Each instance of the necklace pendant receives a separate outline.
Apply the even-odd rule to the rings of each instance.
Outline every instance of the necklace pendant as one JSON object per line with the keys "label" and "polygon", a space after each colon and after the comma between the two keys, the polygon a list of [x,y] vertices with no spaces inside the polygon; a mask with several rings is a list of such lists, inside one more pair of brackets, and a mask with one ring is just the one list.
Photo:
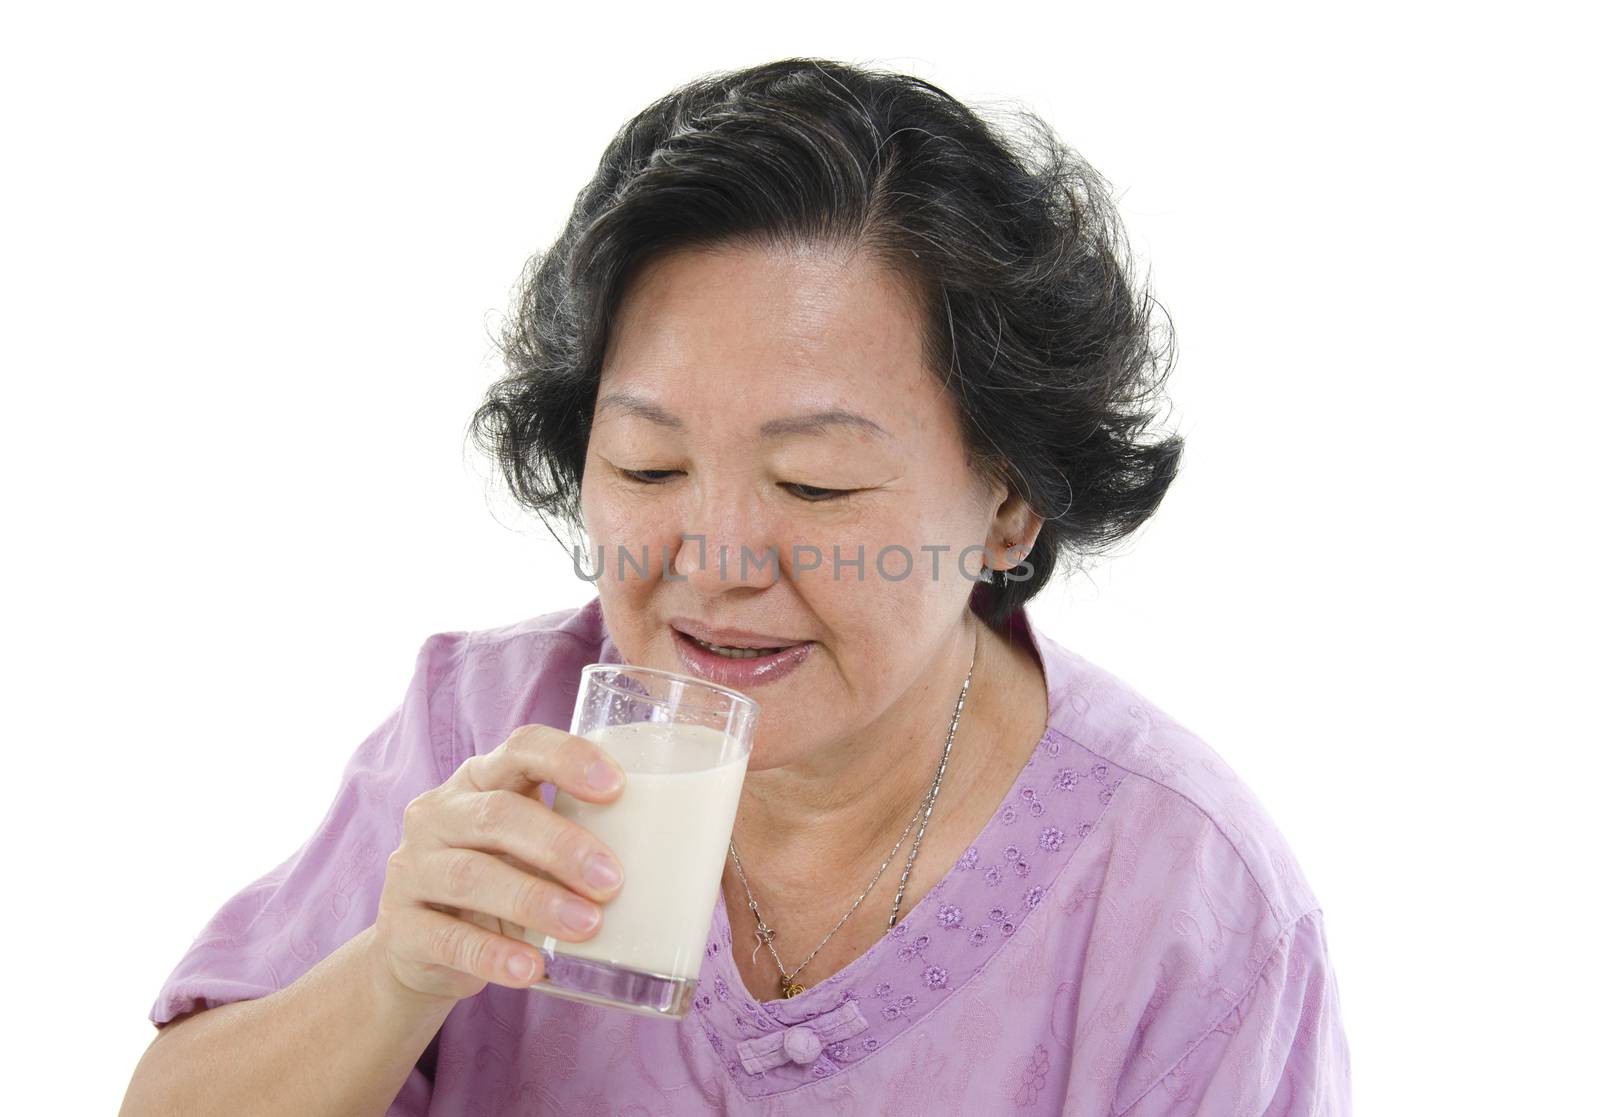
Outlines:
{"label": "necklace pendant", "polygon": [[784,979],[781,984],[781,990],[782,994],[786,999],[794,997],[804,991],[805,986],[789,979]]}
{"label": "necklace pendant", "polygon": [[757,941],[751,956],[752,965],[763,946],[772,951],[772,941],[776,936],[777,932],[765,924],[758,916],[757,925],[753,933]]}

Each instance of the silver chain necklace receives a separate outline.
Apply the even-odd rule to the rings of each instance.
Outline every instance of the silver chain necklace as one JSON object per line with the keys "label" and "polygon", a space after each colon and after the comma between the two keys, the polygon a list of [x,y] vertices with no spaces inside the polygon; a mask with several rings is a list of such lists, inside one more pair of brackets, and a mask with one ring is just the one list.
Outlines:
{"label": "silver chain necklace", "polygon": [[791,971],[785,969],[773,943],[777,933],[764,919],[751,890],[736,849],[731,839],[729,848],[736,873],[746,892],[748,906],[756,920],[755,936],[757,940],[751,961],[764,945],[772,955],[780,974],[780,987],[784,998],[793,998],[806,988],[796,981],[799,972],[810,962],[870,893],[903,843],[912,826],[921,818],[921,823],[908,855],[888,922],[888,930],[895,926],[908,881],[945,772],[959,720],[975,667],[977,644],[975,640],[972,660],[951,718],[942,757],[930,787],[892,849],[857,899],[811,952]]}

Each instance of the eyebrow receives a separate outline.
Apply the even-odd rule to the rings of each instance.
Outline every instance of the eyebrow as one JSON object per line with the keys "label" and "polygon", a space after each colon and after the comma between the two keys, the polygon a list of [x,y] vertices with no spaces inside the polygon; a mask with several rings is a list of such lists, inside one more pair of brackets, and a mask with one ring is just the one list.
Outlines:
{"label": "eyebrow", "polygon": [[[840,409],[839,408],[770,420],[762,425],[759,432],[763,438],[775,438],[796,435],[815,435],[840,426],[855,429],[879,438],[893,438],[892,434],[874,421],[860,414]],[[596,403],[596,416],[609,409],[641,418],[670,429],[683,430],[685,425],[682,419],[641,397],[627,392],[611,392]]]}

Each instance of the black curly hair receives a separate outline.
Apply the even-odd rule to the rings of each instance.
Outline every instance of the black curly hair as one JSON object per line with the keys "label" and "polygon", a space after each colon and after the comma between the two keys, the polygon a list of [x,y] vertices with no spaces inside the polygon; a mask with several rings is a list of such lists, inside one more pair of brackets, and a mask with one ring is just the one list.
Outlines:
{"label": "black curly hair", "polygon": [[580,486],[609,327],[630,276],[651,256],[685,246],[835,244],[868,250],[880,263],[913,280],[927,308],[923,352],[959,408],[969,461],[982,475],[1006,481],[1044,521],[1028,559],[1030,577],[975,587],[974,610],[997,625],[1044,587],[1060,560],[1102,553],[1151,517],[1177,473],[1184,440],[1176,433],[1141,439],[1155,418],[1174,351],[1171,327],[1152,329],[1153,296],[1135,287],[1126,235],[1104,179],[1032,112],[1013,108],[1011,137],[950,95],[920,78],[803,56],[705,76],[667,93],[629,121],[609,143],[555,244],[528,260],[497,344],[508,367],[473,415],[467,433],[498,467],[519,505],[581,527]]}

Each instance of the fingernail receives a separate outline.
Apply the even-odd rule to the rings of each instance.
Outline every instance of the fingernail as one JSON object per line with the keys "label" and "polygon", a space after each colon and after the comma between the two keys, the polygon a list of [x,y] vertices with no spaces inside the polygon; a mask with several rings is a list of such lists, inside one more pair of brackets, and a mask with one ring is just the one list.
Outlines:
{"label": "fingernail", "polygon": [[600,917],[598,909],[594,905],[580,899],[570,898],[561,901],[558,907],[558,916],[563,924],[576,932],[588,932],[598,923]]}
{"label": "fingernail", "polygon": [[589,860],[585,869],[585,880],[595,889],[609,889],[621,881],[621,869],[612,858],[602,853],[596,853]]}
{"label": "fingernail", "polygon": [[514,980],[521,981],[527,980],[533,971],[533,959],[531,955],[524,953],[516,953],[511,955],[506,964],[507,972]]}
{"label": "fingernail", "polygon": [[621,786],[623,778],[621,771],[609,762],[602,760],[594,760],[586,771],[586,781],[591,788],[598,792],[608,792]]}

